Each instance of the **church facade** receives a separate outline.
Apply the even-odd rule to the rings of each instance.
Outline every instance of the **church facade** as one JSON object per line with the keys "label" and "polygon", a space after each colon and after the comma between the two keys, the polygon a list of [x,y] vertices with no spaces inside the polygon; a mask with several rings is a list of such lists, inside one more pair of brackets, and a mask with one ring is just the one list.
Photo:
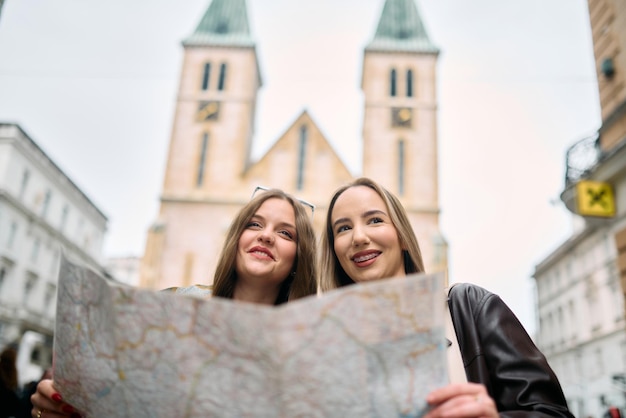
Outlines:
{"label": "church facade", "polygon": [[308,113],[304,111],[261,157],[253,161],[251,155],[258,90],[263,86],[254,39],[250,33],[245,0],[213,0],[194,32],[183,41],[184,54],[158,217],[149,230],[140,272],[140,286],[157,289],[201,283],[210,285],[228,226],[236,213],[248,200],[257,185],[279,188],[315,205],[314,224],[320,236],[329,199],[335,189],[361,175],[378,181],[399,197],[407,210],[421,246],[427,271],[444,270],[447,266],[447,246],[439,227],[436,67],[439,49],[430,41],[414,1],[386,0],[373,40],[365,47],[361,82],[364,99],[364,118],[362,126],[363,156],[361,173],[351,173]]}

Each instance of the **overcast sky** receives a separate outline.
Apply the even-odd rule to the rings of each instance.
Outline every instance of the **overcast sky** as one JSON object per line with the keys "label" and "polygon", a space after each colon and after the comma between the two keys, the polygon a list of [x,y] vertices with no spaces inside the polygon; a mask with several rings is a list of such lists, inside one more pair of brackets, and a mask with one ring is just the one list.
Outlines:
{"label": "overcast sky", "polygon": [[[535,265],[571,235],[571,217],[558,198],[564,184],[566,148],[600,128],[599,104],[586,0],[418,0],[418,6],[430,37],[441,48],[438,70],[441,226],[450,246],[450,280],[474,282],[501,295],[532,333],[535,327],[532,273]],[[110,219],[103,250],[105,256],[143,255],[147,227],[156,218],[182,57],[181,40],[193,31],[211,0],[6,0],[0,16],[0,121],[18,123]],[[354,175],[360,174],[363,97],[359,87],[364,46],[373,36],[384,0],[248,0],[251,29],[256,39],[264,85],[260,92],[254,150],[260,156],[284,131],[303,110],[307,109]]]}

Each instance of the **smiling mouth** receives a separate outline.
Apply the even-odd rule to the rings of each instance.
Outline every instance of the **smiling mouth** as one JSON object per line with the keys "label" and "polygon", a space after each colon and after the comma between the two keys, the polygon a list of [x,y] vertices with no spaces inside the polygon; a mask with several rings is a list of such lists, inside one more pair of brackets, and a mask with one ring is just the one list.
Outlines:
{"label": "smiling mouth", "polygon": [[251,251],[250,254],[253,254],[267,257],[272,258],[269,254],[264,251]]}
{"label": "smiling mouth", "polygon": [[354,262],[359,263],[365,262],[375,258],[381,254],[377,252],[375,253],[371,253],[364,255],[356,257],[351,258]]}
{"label": "smiling mouth", "polygon": [[273,255],[269,252],[261,249],[253,249],[248,252],[250,254],[252,254],[261,257],[266,257],[271,259],[274,260],[274,259]]}

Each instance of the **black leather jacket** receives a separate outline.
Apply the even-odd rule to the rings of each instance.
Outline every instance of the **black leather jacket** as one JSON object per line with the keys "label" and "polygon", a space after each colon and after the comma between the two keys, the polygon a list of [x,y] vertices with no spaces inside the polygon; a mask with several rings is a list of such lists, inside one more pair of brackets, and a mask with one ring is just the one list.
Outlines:
{"label": "black leather jacket", "polygon": [[454,285],[450,290],[448,302],[468,381],[484,384],[493,399],[501,417],[573,417],[569,410],[558,379],[543,355],[533,342],[517,318],[507,305],[496,295],[476,285],[463,283]]}

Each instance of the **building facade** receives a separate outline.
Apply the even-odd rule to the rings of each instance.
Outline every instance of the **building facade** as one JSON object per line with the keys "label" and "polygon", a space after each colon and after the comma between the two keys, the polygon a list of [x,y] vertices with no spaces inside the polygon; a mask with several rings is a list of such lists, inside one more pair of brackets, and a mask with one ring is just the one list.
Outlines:
{"label": "building facade", "polygon": [[118,282],[135,287],[139,285],[139,272],[141,261],[141,257],[137,256],[118,256],[107,258],[104,262],[104,268],[110,278]]}
{"label": "building facade", "polygon": [[101,249],[108,219],[80,189],[17,124],[0,123],[0,347],[10,343],[19,343],[25,333],[39,335],[38,360],[43,367],[50,364],[56,302],[57,276],[61,251],[67,256],[101,272]]}
{"label": "building facade", "polygon": [[[236,212],[248,201],[254,188],[259,185],[280,188],[316,205],[314,224],[320,235],[327,203],[335,189],[355,178],[309,114],[304,110],[259,160],[253,161],[251,155],[258,92],[263,83],[254,40],[249,29],[246,2],[242,0],[213,0],[193,33],[183,41],[184,55],[158,218],[149,230],[140,273],[142,287],[158,288],[212,282],[213,273],[227,229]],[[421,244],[426,266],[430,272],[447,267],[447,245],[440,232],[438,195],[436,63],[439,52],[428,37],[414,1],[386,0],[373,38],[364,51],[362,86],[364,94],[363,149],[363,174],[380,182],[400,197],[408,212]]]}
{"label": "building facade", "polygon": [[561,199],[573,215],[574,234],[536,266],[534,277],[536,282],[539,325],[538,344],[559,376],[570,407],[577,417],[601,417],[610,406],[616,406],[626,413],[626,324],[625,320],[626,270],[626,85],[626,54],[626,4],[616,0],[588,0],[601,109],[602,123],[596,135],[577,142],[567,152],[567,170]]}

